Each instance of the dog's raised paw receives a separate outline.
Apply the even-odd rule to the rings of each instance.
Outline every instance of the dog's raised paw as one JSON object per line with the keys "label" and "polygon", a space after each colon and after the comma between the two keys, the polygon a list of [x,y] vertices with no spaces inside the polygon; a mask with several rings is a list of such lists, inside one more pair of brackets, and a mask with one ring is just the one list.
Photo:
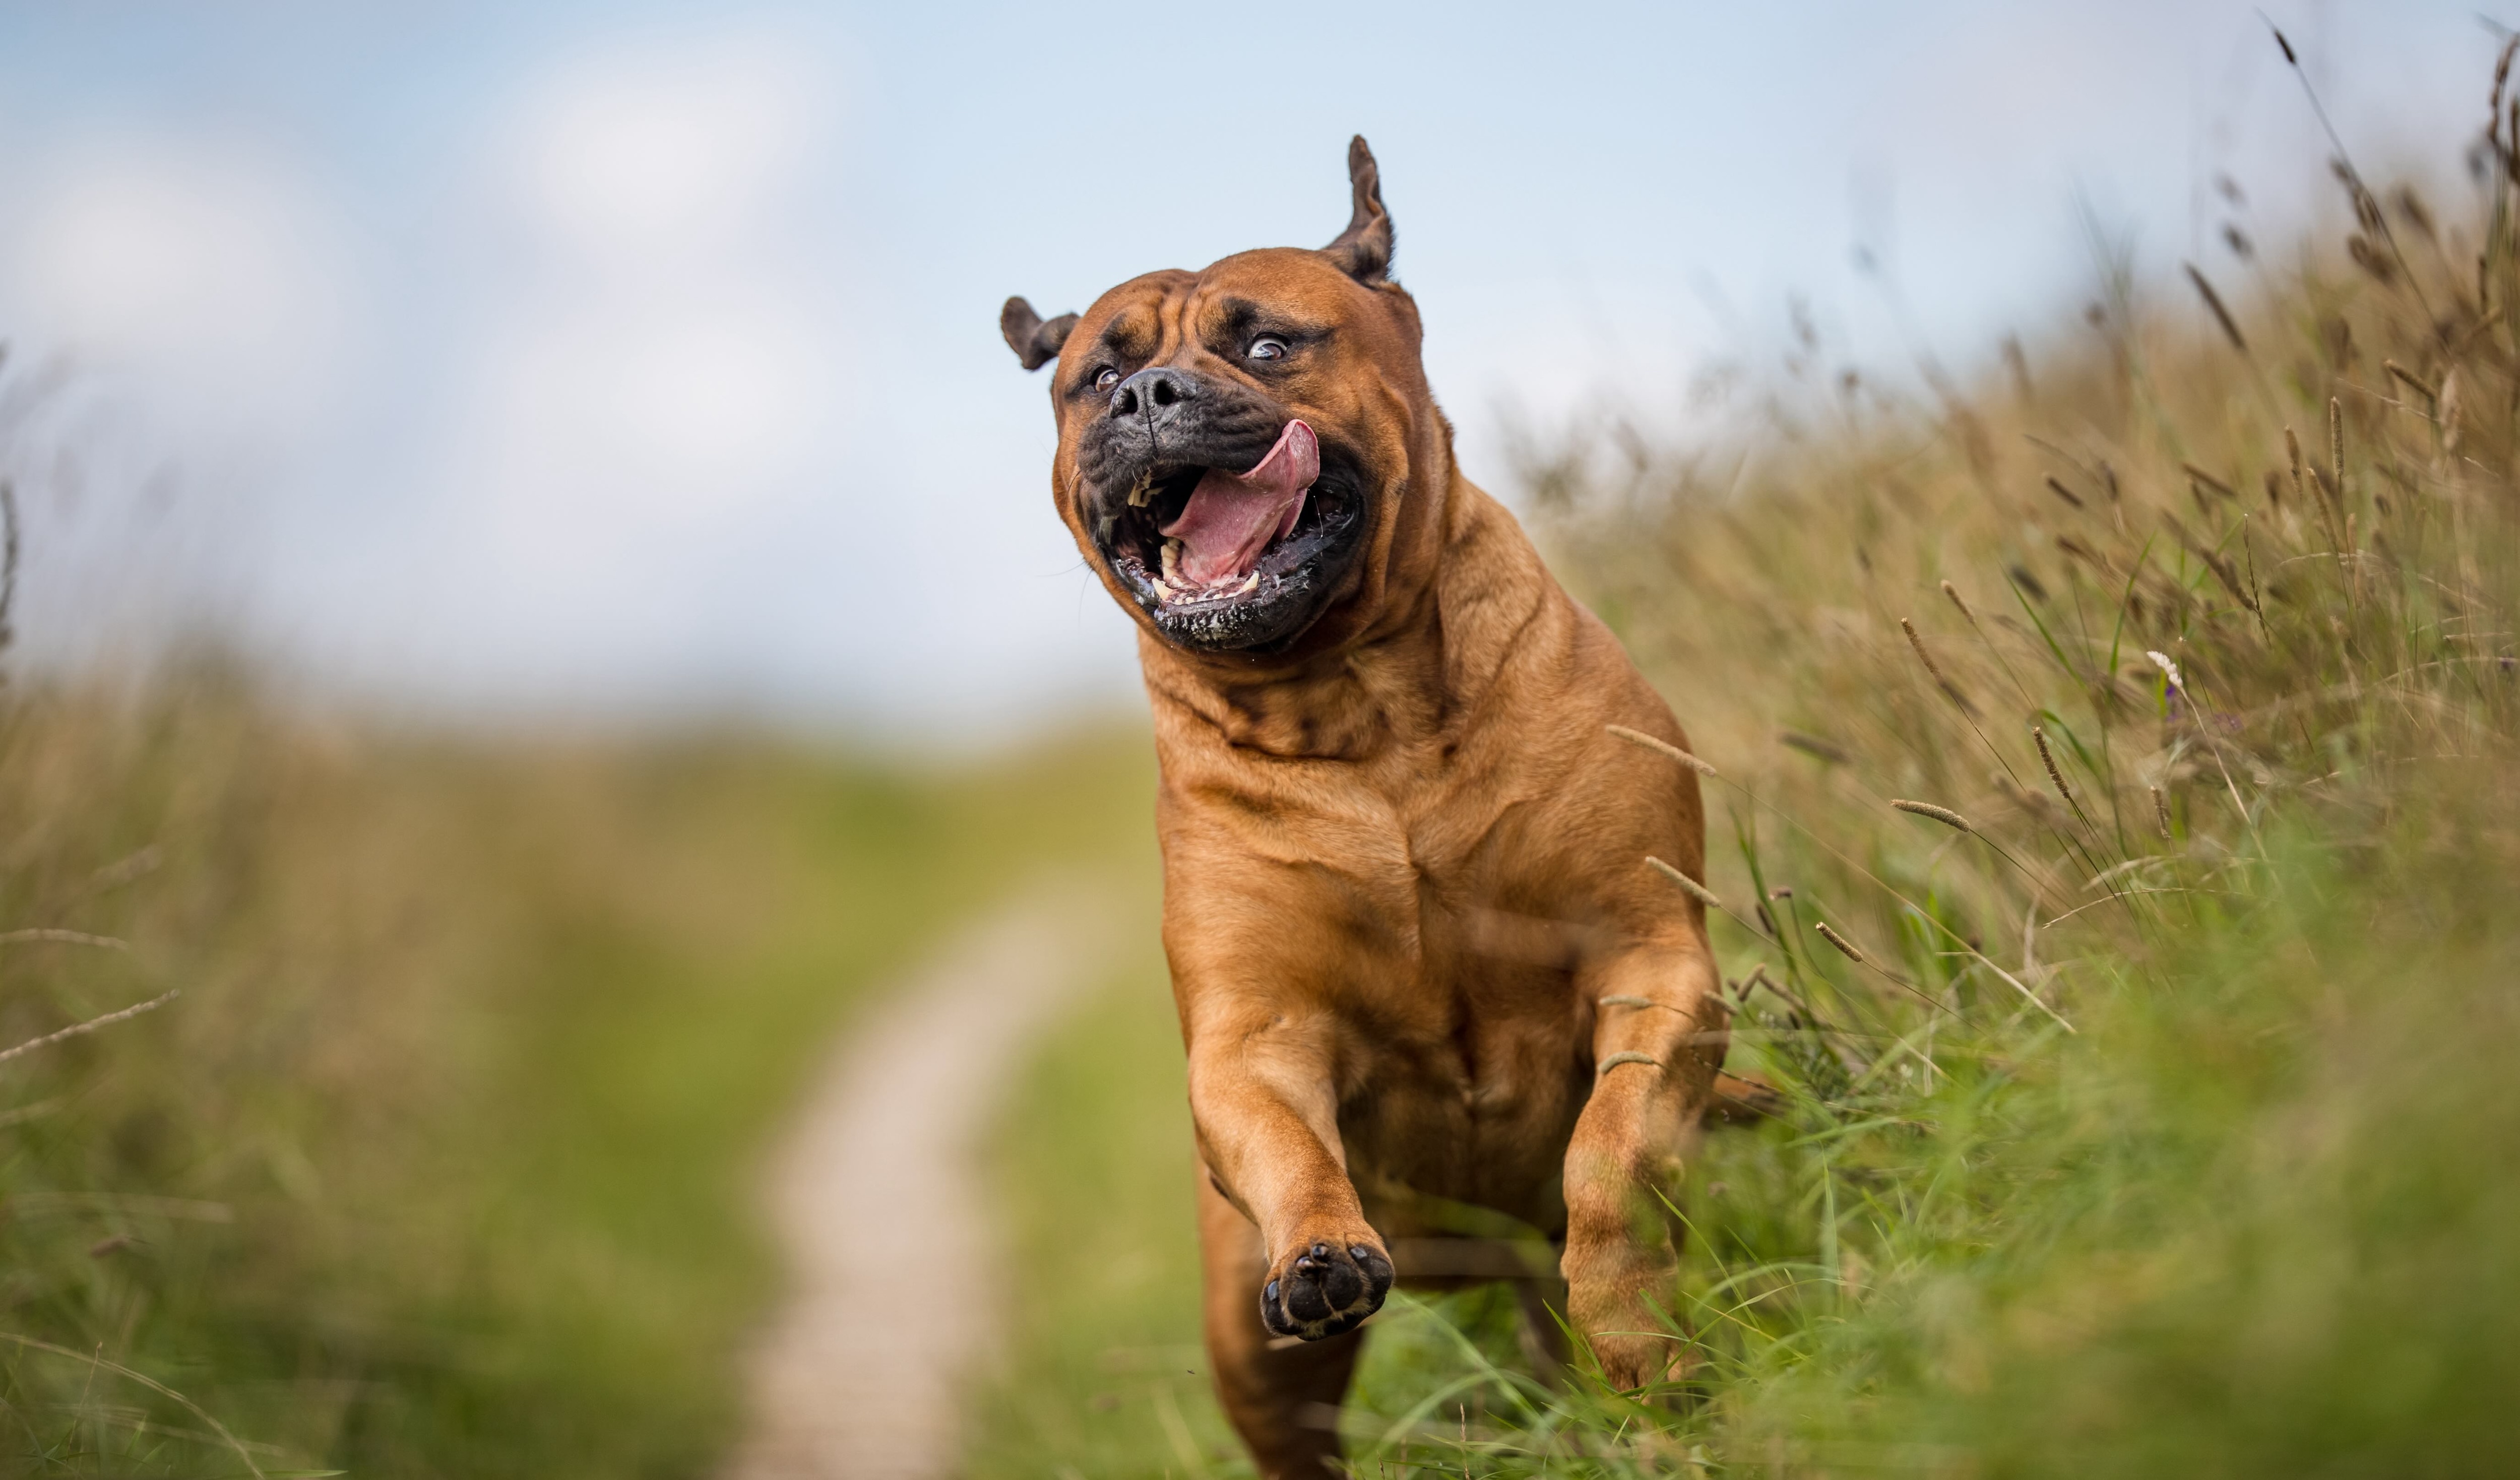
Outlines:
{"label": "dog's raised paw", "polygon": [[1392,1284],[1394,1270],[1388,1258],[1371,1244],[1359,1242],[1342,1249],[1326,1241],[1314,1241],[1264,1283],[1260,1304],[1264,1323],[1273,1334],[1295,1336],[1310,1342],[1349,1331],[1378,1309]]}

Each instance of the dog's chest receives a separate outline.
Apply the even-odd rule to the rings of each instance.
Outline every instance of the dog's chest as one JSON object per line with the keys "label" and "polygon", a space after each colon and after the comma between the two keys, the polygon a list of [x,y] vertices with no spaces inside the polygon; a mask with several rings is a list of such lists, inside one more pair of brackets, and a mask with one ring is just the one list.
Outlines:
{"label": "dog's chest", "polygon": [[1439,948],[1431,953],[1406,1009],[1378,1020],[1357,1057],[1366,1072],[1342,1104],[1341,1137],[1351,1161],[1379,1180],[1440,1197],[1499,1208],[1541,1222],[1583,1094],[1567,973],[1529,963],[1466,957]]}
{"label": "dog's chest", "polygon": [[1573,983],[1583,933],[1552,919],[1451,900],[1435,881],[1421,878],[1415,918],[1417,946],[1404,972],[1395,972],[1354,1029],[1353,1061],[1362,1071],[1342,1104],[1341,1134],[1351,1160],[1382,1180],[1441,1197],[1500,1208],[1545,1223],[1562,1153],[1585,1096],[1583,1021]]}
{"label": "dog's chest", "polygon": [[1566,1143],[1589,1087],[1585,1013],[1574,987],[1582,962],[1605,944],[1580,870],[1566,869],[1551,839],[1566,834],[1564,779],[1534,775],[1514,746],[1471,743],[1387,752],[1374,764],[1289,768],[1305,782],[1248,790],[1250,780],[1217,772],[1203,788],[1176,772],[1167,851],[1168,912],[1196,951],[1192,991],[1212,979],[1250,979],[1254,993],[1280,993],[1326,1008],[1341,1034],[1336,1072],[1343,1146],[1360,1175],[1446,1199],[1482,1204],[1545,1223]]}
{"label": "dog's chest", "polygon": [[1418,773],[1416,785],[1387,793],[1386,835],[1353,855],[1380,858],[1371,894],[1387,919],[1392,958],[1353,987],[1366,999],[1351,1047],[1361,1073],[1343,1101],[1341,1133],[1350,1158],[1381,1180],[1446,1198],[1503,1208],[1545,1223],[1566,1144],[1589,1085],[1588,1020],[1575,985],[1583,961],[1612,944],[1565,872],[1549,868],[1550,848],[1533,846],[1532,830],[1552,828],[1550,799],[1536,796],[1527,777],[1457,766]]}

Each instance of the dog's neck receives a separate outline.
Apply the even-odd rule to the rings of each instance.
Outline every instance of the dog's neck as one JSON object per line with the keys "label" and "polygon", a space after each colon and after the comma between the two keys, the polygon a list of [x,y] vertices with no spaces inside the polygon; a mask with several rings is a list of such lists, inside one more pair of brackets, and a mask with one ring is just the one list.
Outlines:
{"label": "dog's neck", "polygon": [[1141,654],[1161,746],[1178,727],[1185,739],[1212,737],[1232,745],[1285,758],[1367,762],[1393,753],[1444,746],[1474,717],[1534,613],[1545,602],[1565,600],[1510,513],[1448,465],[1444,498],[1428,531],[1438,544],[1424,577],[1388,586],[1374,617],[1356,638],[1319,654],[1282,665],[1190,654],[1142,633]]}

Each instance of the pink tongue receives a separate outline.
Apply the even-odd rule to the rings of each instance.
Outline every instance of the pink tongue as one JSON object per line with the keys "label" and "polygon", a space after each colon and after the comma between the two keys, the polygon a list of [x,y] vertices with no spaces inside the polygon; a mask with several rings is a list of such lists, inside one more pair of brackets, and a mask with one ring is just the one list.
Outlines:
{"label": "pink tongue", "polygon": [[1302,420],[1290,420],[1274,446],[1255,468],[1239,475],[1217,470],[1206,471],[1179,516],[1158,532],[1183,542],[1177,569],[1182,577],[1202,588],[1248,574],[1270,542],[1291,531],[1319,469],[1319,446],[1314,430]]}

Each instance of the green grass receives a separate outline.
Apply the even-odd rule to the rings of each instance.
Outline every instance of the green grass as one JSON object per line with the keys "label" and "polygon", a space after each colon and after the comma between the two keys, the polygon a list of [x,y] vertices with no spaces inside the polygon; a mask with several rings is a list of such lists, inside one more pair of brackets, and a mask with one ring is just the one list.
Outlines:
{"label": "green grass", "polygon": [[[128,952],[65,944],[0,944],[0,1040],[12,1043],[176,986],[184,995],[155,1014],[0,1064],[0,1473],[207,1475],[335,1466],[365,1476],[687,1476],[711,1468],[738,1413],[734,1353],[773,1293],[776,1272],[756,1224],[756,1155],[834,1033],[938,930],[1047,869],[1101,871],[1140,854],[1149,765],[1142,734],[1089,736],[1018,761],[922,772],[732,738],[639,746],[439,740],[350,731],[281,713],[232,683],[206,677],[131,702],[89,694],[19,693],[0,701],[0,926],[61,926],[128,939]],[[246,1443],[218,1443],[209,1414]]]}
{"label": "green grass", "polygon": [[[1350,1436],[1364,1475],[2455,1476],[2507,1473],[2520,1370],[2520,347],[2513,187],[2489,169],[2472,202],[2438,212],[2408,192],[2357,200],[2360,245],[2220,268],[2239,343],[2186,295],[2162,301],[2108,276],[2093,320],[2027,347],[2019,375],[1912,397],[1798,368],[1736,401],[1721,445],[1652,449],[1650,437],[1579,434],[1534,450],[1524,476],[1555,568],[1618,632],[1725,779],[1709,787],[1715,942],[1736,1003],[1733,1062],[1769,1071],[1788,1092],[1778,1123],[1710,1138],[1679,1191],[1694,1233],[1672,1316],[1697,1357],[1688,1380],[1643,1393],[1540,1388],[1514,1369],[1504,1304],[1474,1295],[1378,1317]],[[1115,1031],[1064,1074],[1141,1102],[1098,1107],[1098,1126],[1180,1115],[1177,1049],[1152,1073]],[[1083,1314],[1025,1344],[1018,1372],[1114,1341],[1191,1340],[1188,1295],[1161,1323]],[[1112,1416],[1091,1452],[1113,1475],[1180,1472],[1158,1425]],[[1184,1203],[1116,1236],[1188,1269]],[[1057,1188],[1086,1147],[1041,1139],[1023,1186]],[[1969,832],[1891,808],[1896,797],[1958,810]],[[1866,953],[1860,966],[1817,935],[1823,920]],[[1017,1118],[1057,1112],[1039,1089]]]}
{"label": "green grass", "polygon": [[[1249,1473],[1210,1395],[1199,1330],[1193,1147],[1181,1083],[1183,1052],[1148,909],[1133,919],[1140,948],[1090,1004],[1047,1039],[1018,1087],[995,1151],[1015,1270],[1009,1363],[968,1425],[968,1472],[976,1480],[1044,1476],[1120,1477]],[[1154,880],[1146,876],[1137,897],[1151,905]]]}

